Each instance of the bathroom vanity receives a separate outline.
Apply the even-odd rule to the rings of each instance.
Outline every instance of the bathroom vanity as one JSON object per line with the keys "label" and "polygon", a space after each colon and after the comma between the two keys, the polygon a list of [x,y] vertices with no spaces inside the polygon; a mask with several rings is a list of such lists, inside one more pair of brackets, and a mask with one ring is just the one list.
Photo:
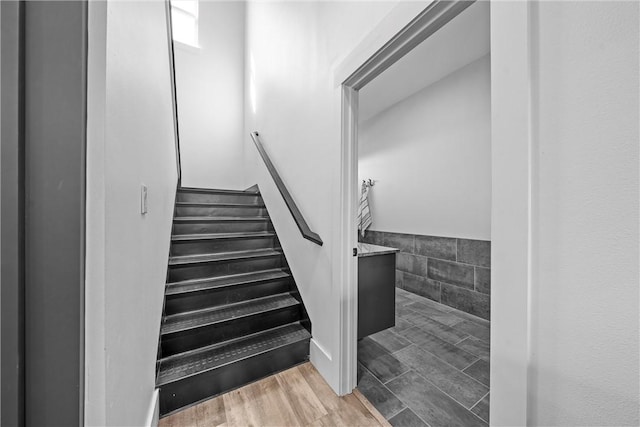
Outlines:
{"label": "bathroom vanity", "polygon": [[358,243],[358,339],[360,339],[395,325],[395,284],[396,254],[400,249],[386,247],[364,243]]}

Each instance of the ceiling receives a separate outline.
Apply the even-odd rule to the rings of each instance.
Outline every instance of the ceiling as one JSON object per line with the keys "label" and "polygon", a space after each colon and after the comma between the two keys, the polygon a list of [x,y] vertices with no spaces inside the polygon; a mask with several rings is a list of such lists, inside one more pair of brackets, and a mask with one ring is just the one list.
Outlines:
{"label": "ceiling", "polygon": [[453,72],[478,59],[490,52],[490,21],[488,1],[477,1],[419,45],[360,90],[359,105],[360,122],[368,119]]}

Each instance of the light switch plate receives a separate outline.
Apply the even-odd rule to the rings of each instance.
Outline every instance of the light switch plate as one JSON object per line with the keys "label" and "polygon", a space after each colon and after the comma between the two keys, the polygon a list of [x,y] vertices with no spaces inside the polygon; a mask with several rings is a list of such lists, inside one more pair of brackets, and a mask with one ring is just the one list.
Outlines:
{"label": "light switch plate", "polygon": [[147,212],[147,194],[148,194],[147,190],[147,186],[143,184],[141,184],[141,199],[140,210],[141,214],[146,214]]}

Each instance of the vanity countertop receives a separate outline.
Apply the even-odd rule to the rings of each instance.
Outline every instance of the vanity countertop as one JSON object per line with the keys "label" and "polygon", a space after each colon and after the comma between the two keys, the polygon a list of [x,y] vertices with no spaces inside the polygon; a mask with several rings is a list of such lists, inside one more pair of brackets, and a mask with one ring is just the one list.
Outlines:
{"label": "vanity countertop", "polygon": [[388,247],[375,245],[366,243],[358,243],[358,257],[363,257],[379,255],[399,252],[399,249],[395,248]]}

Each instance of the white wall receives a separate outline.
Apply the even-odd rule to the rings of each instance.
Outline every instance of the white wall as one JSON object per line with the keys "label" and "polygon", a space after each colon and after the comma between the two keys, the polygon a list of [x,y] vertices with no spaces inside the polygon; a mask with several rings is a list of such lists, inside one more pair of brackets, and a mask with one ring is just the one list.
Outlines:
{"label": "white wall", "polygon": [[640,107],[639,102],[640,4],[636,2],[604,2],[539,2],[535,11],[534,75],[537,97],[534,113],[537,123],[534,184],[537,209],[535,211],[534,282],[532,300],[532,321],[530,405],[529,421],[534,425],[636,425],[640,424],[639,361],[639,173]]}
{"label": "white wall", "polygon": [[485,56],[455,71],[366,121],[359,126],[359,179],[375,179],[375,185],[369,193],[373,222],[371,229],[385,231],[486,240],[491,240],[491,133],[490,96],[490,56]]}
{"label": "white wall", "polygon": [[[87,191],[86,326],[86,424],[91,425],[144,425],[153,402],[155,383],[155,365],[169,246],[169,240],[177,178],[175,163],[174,131],[165,8],[164,2],[115,2],[90,2],[89,35]],[[140,183],[148,185],[148,214],[140,215]]]}
{"label": "white wall", "polygon": [[243,138],[249,137],[243,133],[244,93],[245,1],[200,1],[199,6],[199,49],[175,42],[176,79],[182,170],[182,186],[232,189],[243,189]]}
{"label": "white wall", "polygon": [[337,249],[336,234],[339,228],[340,107],[341,103],[340,88],[334,84],[334,70],[357,43],[389,12],[394,3],[380,2],[252,2],[247,5],[247,73],[246,132],[259,131],[267,151],[311,227],[325,241],[322,247],[303,239],[273,182],[251,142],[247,142],[245,149],[247,180],[244,185],[259,184],[312,322],[313,338],[311,359],[333,388],[338,391],[339,373],[338,369],[340,284],[333,280],[333,263]]}
{"label": "white wall", "polygon": [[492,4],[492,48],[493,174],[492,274],[491,419],[493,425],[636,425],[640,424],[639,355],[639,149],[639,33],[640,5],[636,2],[536,2],[529,6],[509,2]]}

